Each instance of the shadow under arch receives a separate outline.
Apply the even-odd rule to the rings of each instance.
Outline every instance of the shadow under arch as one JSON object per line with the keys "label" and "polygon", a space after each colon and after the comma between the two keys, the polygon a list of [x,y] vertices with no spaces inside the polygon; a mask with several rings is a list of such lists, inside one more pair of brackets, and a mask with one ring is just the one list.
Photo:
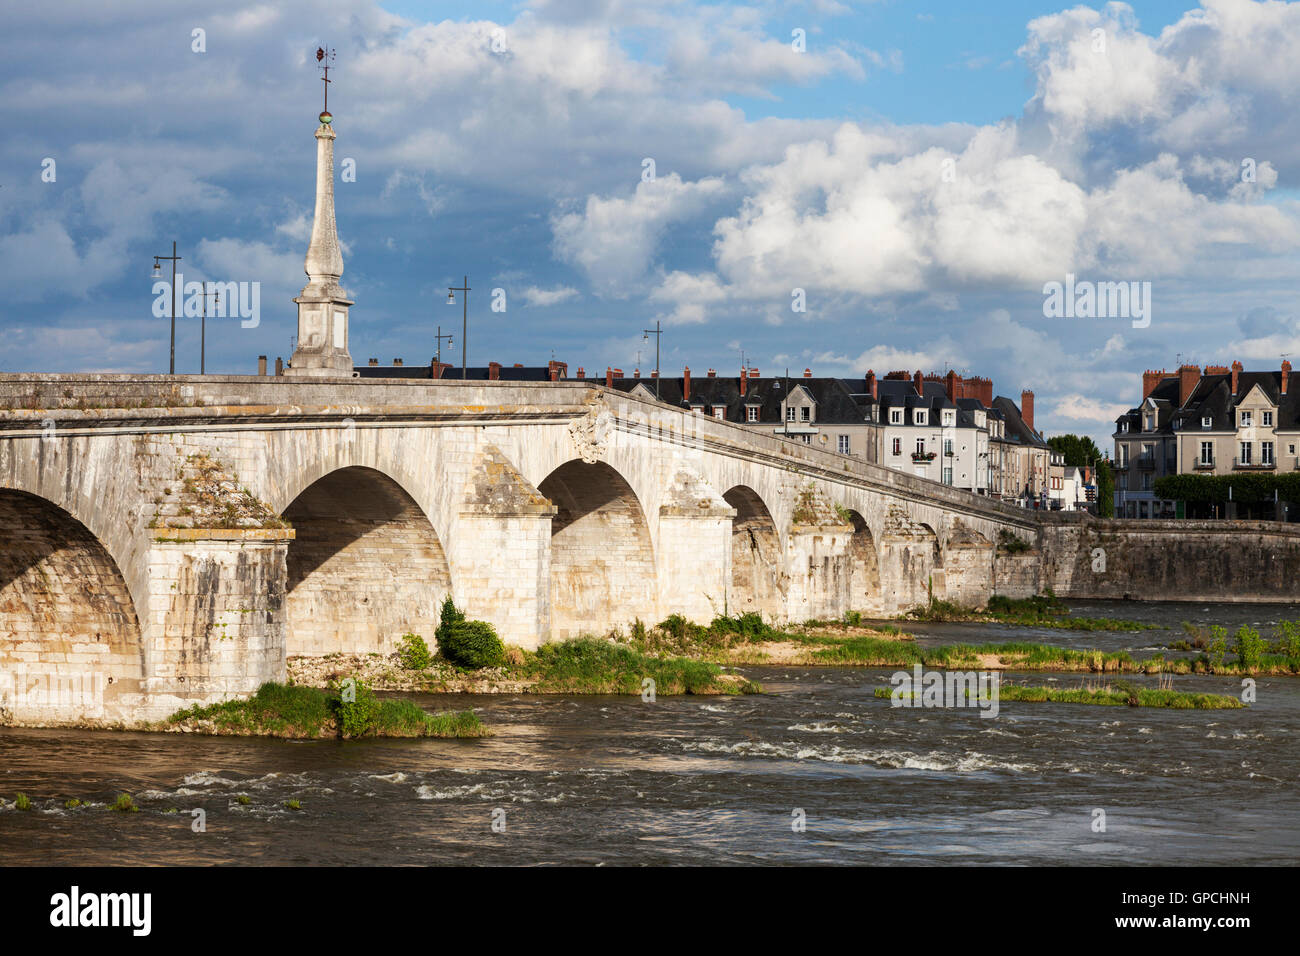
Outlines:
{"label": "shadow under arch", "polygon": [[321,476],[304,488],[282,512],[296,532],[287,552],[286,651],[288,656],[346,653],[390,653],[404,633],[417,633],[433,646],[441,602],[451,591],[451,573],[443,545],[429,520],[414,499],[398,482],[374,468],[348,465]]}
{"label": "shadow under arch", "polygon": [[875,542],[866,520],[858,511],[849,509],[849,517],[854,529],[849,545],[850,567],[849,598],[849,610],[874,613],[883,609],[879,560]]}
{"label": "shadow under arch", "polygon": [[770,511],[760,496],[750,486],[736,485],[723,495],[724,500],[737,511],[732,523],[731,578],[726,610],[733,616],[752,612],[760,614],[769,622],[779,619],[783,613],[785,600],[779,534]]}
{"label": "shadow under arch", "polygon": [[0,489],[0,707],[18,720],[64,719],[95,716],[126,695],[140,692],[145,671],[144,648],[138,614],[120,567],[100,540],[69,512],[40,496],[13,489]]}
{"label": "shadow under arch", "polygon": [[588,633],[601,634],[639,618],[653,617],[656,604],[657,577],[652,544],[644,511],[632,487],[615,468],[603,462],[589,463],[574,459],[556,467],[537,488],[558,509],[552,520],[550,578],[551,636],[561,639]]}

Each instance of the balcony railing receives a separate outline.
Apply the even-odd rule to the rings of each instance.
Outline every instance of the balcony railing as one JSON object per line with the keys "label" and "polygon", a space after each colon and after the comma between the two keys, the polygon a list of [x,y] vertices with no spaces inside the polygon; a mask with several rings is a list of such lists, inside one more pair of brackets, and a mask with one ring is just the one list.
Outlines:
{"label": "balcony railing", "polygon": [[1215,466],[1215,462],[1212,458],[1209,460],[1197,460],[1193,465],[1193,469],[1199,471],[1207,471],[1214,470]]}
{"label": "balcony railing", "polygon": [[1156,466],[1156,458],[1152,455],[1140,455],[1136,460],[1137,467],[1141,470],[1145,471],[1154,470]]}
{"label": "balcony railing", "polygon": [[1275,470],[1277,466],[1275,461],[1261,462],[1249,461],[1251,462],[1244,462],[1239,458],[1233,458],[1233,470]]}
{"label": "balcony railing", "polygon": [[936,452],[912,452],[911,457],[913,462],[933,461],[936,456]]}

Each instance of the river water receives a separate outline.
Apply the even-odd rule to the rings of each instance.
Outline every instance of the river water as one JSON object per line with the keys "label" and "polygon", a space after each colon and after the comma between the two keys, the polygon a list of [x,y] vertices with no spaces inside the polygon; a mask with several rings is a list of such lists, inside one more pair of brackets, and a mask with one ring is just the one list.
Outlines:
{"label": "river water", "polygon": [[[1260,678],[1257,704],[1236,711],[1177,711],[1005,702],[994,720],[973,709],[898,709],[872,693],[889,682],[889,669],[745,668],[768,693],[738,698],[491,697],[419,696],[428,710],[473,707],[497,733],[486,740],[311,742],[56,730],[0,729],[0,796],[28,793],[34,811],[0,810],[0,862],[7,864],[800,864],[1293,864],[1300,852],[1300,678]],[[1180,638],[1179,622],[1262,624],[1300,617],[1300,607],[1097,603],[1075,605],[1076,613],[1146,619],[1175,629],[1124,634],[1044,632],[980,625],[917,625],[922,642],[1018,640],[1030,636],[1082,648],[1142,648]],[[1239,694],[1240,680],[1186,676],[1175,678],[1179,689]],[[1077,686],[1086,675],[1007,674],[1004,679]],[[133,792],[143,811],[128,815],[102,809],[121,791]],[[195,808],[205,811],[205,832],[193,832]],[[62,807],[73,796],[91,804],[73,811]]]}

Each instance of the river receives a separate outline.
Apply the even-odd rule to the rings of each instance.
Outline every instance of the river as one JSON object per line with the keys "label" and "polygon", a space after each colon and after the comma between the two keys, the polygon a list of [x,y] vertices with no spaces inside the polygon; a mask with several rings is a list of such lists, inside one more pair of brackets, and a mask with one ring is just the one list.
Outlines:
{"label": "river", "polygon": [[[767,691],[759,696],[638,698],[515,696],[417,696],[431,710],[473,707],[497,734],[482,740],[299,742],[132,733],[0,728],[0,796],[11,802],[19,790],[32,797],[33,811],[0,810],[0,859],[6,864],[887,864],[1294,864],[1300,850],[1300,678],[1259,678],[1257,703],[1243,710],[1188,711],[1005,702],[994,720],[973,709],[898,709],[872,695],[891,669],[745,668]],[[1075,613],[1140,618],[1175,629],[1122,634],[1027,630],[983,625],[917,625],[923,643],[1036,639],[1083,648],[1143,649],[1181,637],[1180,622],[1261,624],[1300,617],[1300,607],[1090,602],[1073,606]],[[1177,688],[1239,694],[1239,679],[1181,676]],[[1086,675],[1009,674],[1006,679],[1077,685]],[[132,792],[143,810],[127,814],[103,810],[121,790]],[[205,830],[194,833],[194,809],[205,811]],[[90,805],[70,811],[62,804],[74,796]]]}

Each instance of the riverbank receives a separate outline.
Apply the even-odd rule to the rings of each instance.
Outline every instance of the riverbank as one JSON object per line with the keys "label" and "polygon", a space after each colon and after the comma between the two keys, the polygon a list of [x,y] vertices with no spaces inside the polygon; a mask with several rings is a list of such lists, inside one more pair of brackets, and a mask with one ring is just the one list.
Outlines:
{"label": "riverbank", "polygon": [[1137,631],[1151,629],[1163,629],[1161,625],[1126,619],[1074,616],[1066,604],[1049,592],[1024,599],[1014,599],[996,595],[990,598],[985,608],[974,608],[932,598],[928,604],[910,609],[899,616],[896,620],[905,621],[980,623],[993,623],[1013,626],[1088,631]]}
{"label": "riverbank", "polygon": [[[1120,681],[1099,686],[1081,686],[1077,688],[1054,688],[1043,686],[1000,684],[996,695],[999,704],[1009,702],[1044,702],[1078,704],[1094,706],[1125,706],[1139,708],[1193,709],[1217,710],[1242,708],[1246,706],[1241,700],[1227,695],[1176,691],[1169,687],[1153,688],[1139,688]],[[925,701],[925,691],[904,691],[897,688],[879,687],[874,690],[875,698]],[[981,697],[967,694],[965,699],[969,703],[991,700],[990,696]]]}

